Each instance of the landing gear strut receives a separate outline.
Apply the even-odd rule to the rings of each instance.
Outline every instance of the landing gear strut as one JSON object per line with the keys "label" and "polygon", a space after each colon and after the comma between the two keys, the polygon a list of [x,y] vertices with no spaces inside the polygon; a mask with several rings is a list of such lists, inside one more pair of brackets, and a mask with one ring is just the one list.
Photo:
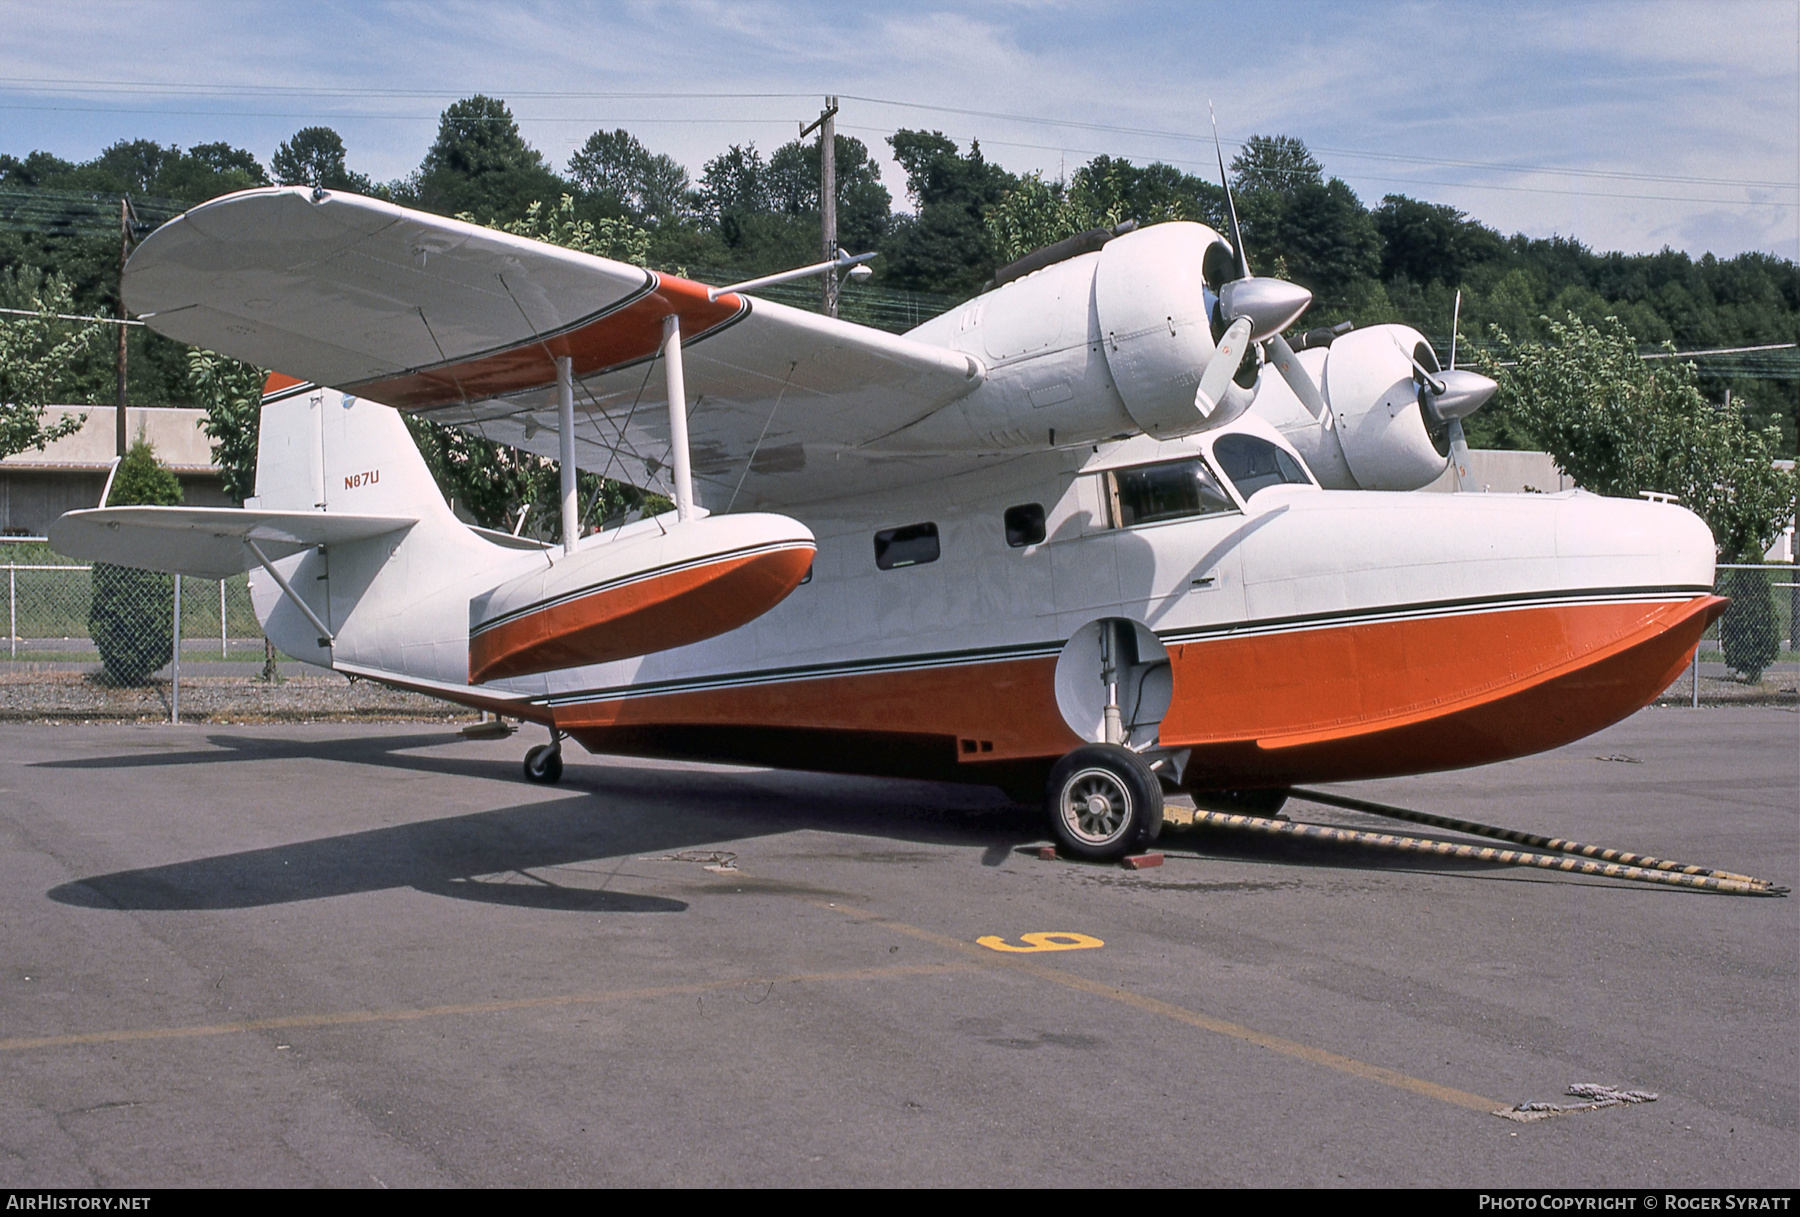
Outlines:
{"label": "landing gear strut", "polygon": [[1117,744],[1094,744],[1078,748],[1063,757],[1052,770],[1047,786],[1045,802],[1052,831],[1063,848],[1078,856],[1091,859],[1114,859],[1143,849],[1159,835],[1164,814],[1161,783],[1140,755]]}
{"label": "landing gear strut", "polygon": [[551,743],[536,746],[528,751],[523,762],[524,777],[531,782],[541,784],[554,784],[560,781],[563,773],[563,763],[561,752],[562,732],[553,731]]}

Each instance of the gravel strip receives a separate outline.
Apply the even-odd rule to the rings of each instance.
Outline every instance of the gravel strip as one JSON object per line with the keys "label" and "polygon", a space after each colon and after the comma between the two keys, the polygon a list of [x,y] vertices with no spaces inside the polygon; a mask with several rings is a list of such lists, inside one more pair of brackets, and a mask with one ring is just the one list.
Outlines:
{"label": "gravel strip", "polygon": [[[181,719],[185,722],[358,721],[426,721],[473,720],[475,712],[435,698],[330,674],[291,677],[274,684],[246,677],[183,677],[180,690]],[[59,672],[0,676],[0,721],[168,721],[170,684],[165,680],[134,688],[112,688],[84,674]]]}

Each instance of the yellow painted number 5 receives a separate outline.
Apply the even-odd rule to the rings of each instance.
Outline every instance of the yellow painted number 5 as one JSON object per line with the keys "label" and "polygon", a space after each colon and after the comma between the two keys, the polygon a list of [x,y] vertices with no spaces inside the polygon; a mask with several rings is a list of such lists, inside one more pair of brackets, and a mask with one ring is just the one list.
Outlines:
{"label": "yellow painted number 5", "polygon": [[1083,934],[1066,932],[1036,932],[1020,935],[1023,946],[1009,944],[1003,937],[996,935],[983,936],[976,940],[978,944],[996,951],[1015,953],[1029,953],[1097,948],[1104,945],[1103,940]]}

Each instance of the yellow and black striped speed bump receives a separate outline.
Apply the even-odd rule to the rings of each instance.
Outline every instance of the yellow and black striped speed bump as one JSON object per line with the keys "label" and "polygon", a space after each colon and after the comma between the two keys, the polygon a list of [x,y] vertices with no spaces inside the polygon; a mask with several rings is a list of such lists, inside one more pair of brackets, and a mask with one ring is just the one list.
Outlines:
{"label": "yellow and black striped speed bump", "polygon": [[[1196,809],[1192,821],[1192,827],[1224,828],[1273,836],[1297,837],[1468,861],[1528,867],[1744,895],[1786,896],[1790,889],[1759,878],[1686,865],[1523,834],[1463,821],[1409,811],[1404,817],[1450,829],[1513,840],[1523,839],[1542,848],[1563,848],[1590,853],[1588,857],[1539,853],[1344,828]],[[1405,810],[1346,798],[1296,791],[1295,796],[1382,815]],[[1592,859],[1609,857],[1632,858],[1636,864]]]}

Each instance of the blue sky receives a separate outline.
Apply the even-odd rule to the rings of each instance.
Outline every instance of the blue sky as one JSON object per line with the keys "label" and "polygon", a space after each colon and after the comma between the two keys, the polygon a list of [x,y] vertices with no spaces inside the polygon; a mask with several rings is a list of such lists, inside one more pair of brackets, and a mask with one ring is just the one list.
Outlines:
{"label": "blue sky", "polygon": [[[845,97],[839,125],[885,158],[884,138],[898,127],[926,127],[981,146],[1008,169],[1057,175],[1101,152],[1213,172],[1206,102],[1214,102],[1227,147],[1253,133],[1298,135],[1370,205],[1392,191],[1450,204],[1505,232],[1572,236],[1597,249],[1800,252],[1800,3],[1096,4],[1033,3],[848,5],[774,2],[546,3],[0,3],[0,150],[18,155],[39,147],[78,160],[123,137],[189,145],[221,139],[267,156],[299,126],[332,125],[345,137],[352,166],[383,180],[416,168],[446,103],[478,91],[507,98],[530,141],[558,165],[597,127],[624,126],[698,175],[703,162],[736,141],[770,149],[793,136],[827,91]],[[901,180],[889,161],[889,187],[902,200]]]}

